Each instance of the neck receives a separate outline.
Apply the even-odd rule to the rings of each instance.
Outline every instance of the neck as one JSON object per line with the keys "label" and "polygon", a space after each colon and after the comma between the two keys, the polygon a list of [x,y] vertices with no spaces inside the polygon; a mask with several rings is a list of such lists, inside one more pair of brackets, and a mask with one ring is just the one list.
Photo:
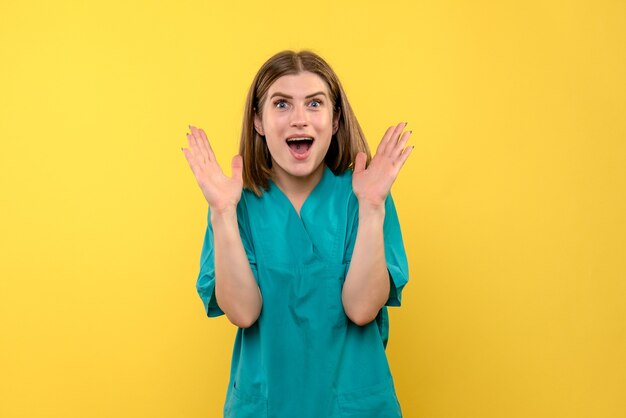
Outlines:
{"label": "neck", "polygon": [[[307,176],[294,176],[283,170],[275,164],[273,167],[273,181],[288,198],[292,203],[297,202],[303,203],[306,198],[317,185],[321,179],[325,169],[325,164],[323,163]],[[297,203],[293,206],[298,206]]]}

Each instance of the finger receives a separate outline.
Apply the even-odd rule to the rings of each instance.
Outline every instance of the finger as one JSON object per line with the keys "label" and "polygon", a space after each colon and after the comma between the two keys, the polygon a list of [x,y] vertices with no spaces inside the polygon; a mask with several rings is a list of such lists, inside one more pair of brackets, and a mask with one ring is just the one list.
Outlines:
{"label": "finger", "polygon": [[197,128],[193,126],[189,125],[189,127],[198,151],[202,158],[201,161],[207,162],[210,160],[209,157],[208,152],[206,148],[203,143],[201,135],[198,128]]}
{"label": "finger", "polygon": [[201,142],[207,152],[207,155],[209,159],[209,161],[212,161],[216,159],[209,141],[203,129],[199,129],[199,132],[201,136],[202,140]]}
{"label": "finger", "polygon": [[376,153],[377,154],[381,153],[382,154],[385,147],[387,143],[393,132],[394,128],[393,126],[392,126],[387,129],[377,148]]}
{"label": "finger", "polygon": [[198,167],[199,169],[197,162],[195,158],[189,149],[183,149],[183,152],[186,159],[192,171],[197,178]]}
{"label": "finger", "polygon": [[397,125],[390,127],[385,135],[384,140],[384,144],[382,141],[381,143],[379,152],[384,155],[389,155],[390,151],[397,142],[400,135],[403,130],[406,126],[408,122],[402,122]]}
{"label": "finger", "polygon": [[393,160],[397,159],[401,154],[405,147],[405,145],[412,133],[412,131],[408,131],[403,133],[399,140],[391,150],[390,155]]}
{"label": "finger", "polygon": [[365,170],[365,168],[367,156],[364,152],[359,152],[355,158],[354,169],[354,174],[359,173]]}
{"label": "finger", "polygon": [[241,155],[235,155],[232,160],[231,164],[232,172],[232,178],[242,182],[243,162]]}
{"label": "finger", "polygon": [[189,149],[181,148],[182,151],[187,161],[190,165],[191,167],[191,159],[194,158],[190,155],[190,151]]}
{"label": "finger", "polygon": [[397,144],[400,135],[406,126],[408,122],[402,122],[396,125],[390,137],[387,142],[385,147],[383,151],[384,154],[389,155]]}
{"label": "finger", "polygon": [[400,156],[398,160],[394,163],[398,168],[398,170],[400,170],[408,158],[414,148],[414,146],[410,146],[405,149]]}
{"label": "finger", "polygon": [[191,133],[187,133],[186,135],[191,153],[194,157],[198,156],[201,157],[201,153],[198,147],[198,145],[194,137]]}
{"label": "finger", "polygon": [[190,147],[193,152],[193,154],[197,156],[201,156],[201,150],[199,149],[199,145],[194,135],[194,129],[195,128],[190,125],[188,125],[189,129],[189,133],[186,134]]}
{"label": "finger", "polygon": [[194,161],[196,165],[200,165],[200,164],[204,165],[207,161],[207,157],[203,154],[199,144],[196,138],[191,134],[187,134],[187,138],[191,149],[190,155],[192,156]]}

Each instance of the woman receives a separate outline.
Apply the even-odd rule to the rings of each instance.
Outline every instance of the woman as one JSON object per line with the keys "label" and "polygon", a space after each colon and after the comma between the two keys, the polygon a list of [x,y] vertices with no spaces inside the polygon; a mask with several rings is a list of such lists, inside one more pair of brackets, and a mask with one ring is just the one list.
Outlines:
{"label": "woman", "polygon": [[189,145],[183,151],[210,207],[197,287],[209,317],[225,314],[238,327],[224,412],[225,417],[402,417],[385,351],[388,334],[387,306],[400,306],[402,289],[408,280],[408,268],[400,228],[390,189],[413,147],[406,147],[411,131],[404,132],[405,122],[388,129],[371,161],[367,143],[336,74],[320,56],[308,51],[283,51],[270,58],[258,71],[247,97],[239,154],[232,159],[232,177],[226,177],[218,165],[204,131],[190,126]]}

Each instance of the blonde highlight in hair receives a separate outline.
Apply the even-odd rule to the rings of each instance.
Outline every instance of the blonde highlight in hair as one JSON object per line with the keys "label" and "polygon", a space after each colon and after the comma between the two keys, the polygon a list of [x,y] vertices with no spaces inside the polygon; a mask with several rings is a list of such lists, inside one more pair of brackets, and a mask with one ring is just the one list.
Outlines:
{"label": "blonde highlight in hair", "polygon": [[306,71],[316,74],[326,82],[332,103],[334,116],[338,113],[338,130],[333,136],[324,163],[336,174],[340,174],[351,168],[358,152],[366,152],[368,164],[371,156],[367,142],[356,117],[353,112],[339,79],[330,66],[318,54],[305,50],[298,52],[288,50],[277,53],[264,63],[257,73],[248,92],[245,105],[239,153],[243,159],[243,185],[259,196],[269,187],[269,180],[272,176],[272,159],[264,137],[257,132],[254,126],[255,115],[261,117],[268,90],[272,84],[282,76],[299,74]]}

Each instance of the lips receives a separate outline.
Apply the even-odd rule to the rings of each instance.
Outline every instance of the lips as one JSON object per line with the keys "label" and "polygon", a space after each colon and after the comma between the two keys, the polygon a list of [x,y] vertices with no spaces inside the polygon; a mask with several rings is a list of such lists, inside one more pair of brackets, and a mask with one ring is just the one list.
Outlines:
{"label": "lips", "polygon": [[295,158],[299,160],[303,160],[307,158],[310,153],[310,149],[314,141],[314,138],[308,136],[302,135],[293,135],[286,139],[286,143],[290,149],[291,153]]}

